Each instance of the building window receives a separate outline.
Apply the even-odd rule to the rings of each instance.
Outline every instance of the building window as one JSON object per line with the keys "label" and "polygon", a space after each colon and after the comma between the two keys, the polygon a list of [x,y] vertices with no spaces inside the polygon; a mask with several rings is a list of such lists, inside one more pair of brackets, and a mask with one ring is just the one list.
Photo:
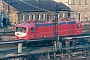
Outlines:
{"label": "building window", "polygon": [[75,0],[72,0],[72,5],[75,5]]}
{"label": "building window", "polygon": [[79,0],[79,5],[81,5],[81,0]]}
{"label": "building window", "polygon": [[73,12],[71,13],[70,14],[70,18],[74,18],[74,12]]}
{"label": "building window", "polygon": [[70,0],[68,0],[68,5],[70,5]]}
{"label": "building window", "polygon": [[21,15],[21,20],[24,20],[25,19],[25,15]]}
{"label": "building window", "polygon": [[41,16],[43,21],[44,19],[45,21],[45,14],[43,14]]}
{"label": "building window", "polygon": [[68,5],[72,5],[73,4],[73,0],[68,0]]}
{"label": "building window", "polygon": [[40,20],[41,19],[41,15],[39,15],[41,14],[37,15],[37,20]]}
{"label": "building window", "polygon": [[33,21],[35,18],[35,14],[31,14],[33,15],[31,17]]}
{"label": "building window", "polygon": [[27,19],[30,20],[30,16],[32,15],[28,14]]}
{"label": "building window", "polygon": [[65,13],[62,13],[62,17],[64,18],[65,17]]}
{"label": "building window", "polygon": [[86,19],[87,15],[86,11],[85,13],[84,11],[84,19]]}
{"label": "building window", "polygon": [[52,21],[53,20],[55,19],[55,15],[53,13],[51,16]]}
{"label": "building window", "polygon": [[87,0],[84,0],[84,4],[87,5]]}
{"label": "building window", "polygon": [[58,14],[58,20],[60,18],[60,14]]}

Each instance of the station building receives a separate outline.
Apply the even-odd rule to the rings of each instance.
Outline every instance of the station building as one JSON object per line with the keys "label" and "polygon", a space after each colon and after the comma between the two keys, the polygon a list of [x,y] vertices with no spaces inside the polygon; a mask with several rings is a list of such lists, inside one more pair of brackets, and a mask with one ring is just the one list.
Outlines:
{"label": "station building", "polygon": [[69,12],[70,12],[70,8],[64,4],[60,2],[61,3],[58,3],[54,1],[29,1],[15,0],[10,1],[12,0],[3,0],[3,13],[5,14],[2,14],[6,17],[4,18],[8,18],[10,23],[13,24],[17,24],[23,22],[25,22],[27,20],[36,20],[49,21],[53,20],[55,17],[55,12],[56,8],[55,10],[55,5],[58,5],[58,19],[61,19],[63,17],[68,17],[66,18],[70,17]]}
{"label": "station building", "polygon": [[71,16],[71,17],[75,17],[73,18],[78,19],[83,22],[87,22],[90,21],[90,6],[89,8],[90,4],[90,2],[89,4],[90,0],[53,0],[59,3],[61,2],[67,6],[73,11],[74,11]]}

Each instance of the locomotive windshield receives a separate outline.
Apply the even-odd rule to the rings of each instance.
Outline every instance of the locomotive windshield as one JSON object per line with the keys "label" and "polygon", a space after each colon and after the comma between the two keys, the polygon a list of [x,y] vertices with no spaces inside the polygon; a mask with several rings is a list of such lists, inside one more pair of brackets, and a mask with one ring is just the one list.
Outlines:
{"label": "locomotive windshield", "polygon": [[21,32],[26,33],[26,28],[24,27],[16,27],[16,32]]}

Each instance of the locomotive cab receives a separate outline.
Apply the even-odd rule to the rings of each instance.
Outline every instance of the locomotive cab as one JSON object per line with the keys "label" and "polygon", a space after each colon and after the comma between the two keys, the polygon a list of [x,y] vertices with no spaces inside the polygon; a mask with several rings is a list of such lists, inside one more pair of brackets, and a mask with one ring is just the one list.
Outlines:
{"label": "locomotive cab", "polygon": [[17,38],[22,39],[26,37],[27,28],[25,27],[15,27],[15,38]]}
{"label": "locomotive cab", "polygon": [[26,40],[33,39],[35,35],[34,36],[35,30],[35,25],[33,24],[26,23],[28,24],[24,23],[22,24],[20,24],[16,25],[15,30],[15,38],[18,39]]}

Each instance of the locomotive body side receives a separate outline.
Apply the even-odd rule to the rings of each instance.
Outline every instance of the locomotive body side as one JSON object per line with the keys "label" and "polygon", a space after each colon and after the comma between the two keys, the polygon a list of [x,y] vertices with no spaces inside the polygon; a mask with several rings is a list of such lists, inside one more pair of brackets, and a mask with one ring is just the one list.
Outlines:
{"label": "locomotive body side", "polygon": [[37,27],[37,34],[38,38],[51,38],[53,34],[53,27],[51,26],[39,26],[41,27]]}
{"label": "locomotive body side", "polygon": [[[33,33],[31,32],[29,33],[28,34],[30,35],[32,33],[32,35],[34,36],[32,39],[40,39],[40,38],[51,38],[53,34],[53,27],[52,26],[53,24],[50,24],[50,23],[47,24],[47,23],[40,23],[40,24],[35,24],[36,27],[34,28],[33,29],[37,31],[33,31]],[[28,31],[31,31],[32,29]],[[31,39],[31,38],[30,38]]]}
{"label": "locomotive body side", "polygon": [[69,29],[67,24],[60,24],[58,27],[58,35],[60,36],[64,36],[68,35]]}
{"label": "locomotive body side", "polygon": [[[18,25],[20,24],[16,25],[15,34],[15,38],[17,39],[21,39],[30,40],[35,39],[36,40],[42,38],[52,38],[54,33],[53,30],[53,23],[37,23],[33,24],[24,24]],[[65,21],[58,24],[58,35],[61,36],[66,36],[75,35],[82,34],[82,26],[80,22],[74,21]],[[26,31],[21,31],[22,29]],[[17,30],[20,29],[19,31]]]}
{"label": "locomotive body side", "polygon": [[82,26],[80,22],[74,21],[65,21],[61,23],[60,22],[58,29],[58,35],[61,36],[66,36],[77,35],[82,34]]}

